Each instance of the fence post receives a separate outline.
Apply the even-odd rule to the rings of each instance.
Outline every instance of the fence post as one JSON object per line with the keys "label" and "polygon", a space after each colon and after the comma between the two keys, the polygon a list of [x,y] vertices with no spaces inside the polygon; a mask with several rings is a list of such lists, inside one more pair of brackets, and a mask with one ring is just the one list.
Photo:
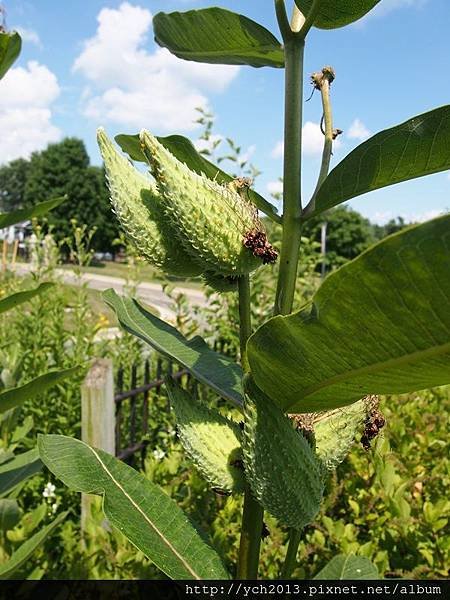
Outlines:
{"label": "fence post", "polygon": [[[90,445],[115,455],[115,412],[113,366],[112,361],[108,359],[95,359],[81,387],[82,421],[82,440]],[[81,513],[81,523],[82,533],[86,528],[86,524],[89,517],[91,496],[82,494]]]}

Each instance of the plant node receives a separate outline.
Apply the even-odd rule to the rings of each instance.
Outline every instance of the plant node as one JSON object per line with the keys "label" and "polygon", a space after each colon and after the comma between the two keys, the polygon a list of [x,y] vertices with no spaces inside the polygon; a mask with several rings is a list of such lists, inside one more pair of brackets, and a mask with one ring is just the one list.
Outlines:
{"label": "plant node", "polygon": [[334,69],[330,66],[324,66],[321,71],[313,73],[311,76],[311,82],[314,88],[320,91],[325,80],[330,86],[336,77]]}

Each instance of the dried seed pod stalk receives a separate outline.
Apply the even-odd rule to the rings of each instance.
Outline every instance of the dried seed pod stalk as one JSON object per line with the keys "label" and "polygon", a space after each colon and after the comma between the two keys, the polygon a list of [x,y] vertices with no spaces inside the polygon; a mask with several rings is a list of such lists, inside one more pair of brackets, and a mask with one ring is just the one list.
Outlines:
{"label": "dried seed pod stalk", "polygon": [[176,238],[175,234],[162,209],[163,199],[154,183],[139,173],[124,156],[118,153],[113,143],[101,127],[97,133],[98,144],[104,161],[110,194],[111,204],[121,226],[129,240],[133,243],[138,253],[152,264],[167,274],[186,277],[199,275],[202,271],[201,266],[181,247]]}
{"label": "dried seed pod stalk", "polygon": [[235,182],[225,186],[193,172],[160,144],[156,138],[146,131],[142,131],[140,136],[142,149],[165,200],[164,209],[167,216],[172,222],[181,243],[187,252],[192,253],[193,258],[201,263],[204,271],[223,276],[237,276],[249,273],[262,264],[276,260],[276,253],[268,242],[254,205],[242,194],[238,193]]}

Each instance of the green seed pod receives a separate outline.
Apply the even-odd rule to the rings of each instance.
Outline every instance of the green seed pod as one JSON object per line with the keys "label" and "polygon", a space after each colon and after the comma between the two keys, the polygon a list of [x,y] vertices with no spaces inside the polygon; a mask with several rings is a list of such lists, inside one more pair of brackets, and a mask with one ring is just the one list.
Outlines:
{"label": "green seed pod", "polygon": [[113,209],[125,234],[135,247],[138,253],[150,263],[167,274],[178,276],[196,276],[202,273],[202,267],[193,260],[192,256],[181,248],[171,227],[160,206],[164,201],[154,183],[139,173],[124,156],[118,153],[113,144],[101,127],[97,133],[97,139],[104,162]]}
{"label": "green seed pod", "polygon": [[204,270],[225,276],[237,276],[249,273],[262,264],[276,260],[276,253],[269,243],[253,204],[236,190],[236,185],[224,186],[192,171],[183,163],[178,160],[148,132],[142,131],[140,136],[142,149],[147,161],[165,199],[164,210],[175,226],[180,240],[187,252],[192,253],[193,257],[203,265]]}
{"label": "green seed pod", "polygon": [[324,490],[325,471],[321,461],[317,458],[314,451],[304,436],[295,429],[292,422],[257,387],[248,377],[245,382],[246,394],[244,409],[245,419],[243,442],[244,463],[248,481],[255,497],[262,505],[266,509],[284,525],[300,530],[314,519],[319,510]]}
{"label": "green seed pod", "polygon": [[241,430],[236,423],[224,417],[192,397],[172,380],[168,379],[166,383],[170,401],[175,413],[180,440],[187,454],[201,474],[214,490],[226,494],[243,492],[245,482],[242,459],[241,438]]}
{"label": "green seed pod", "polygon": [[367,413],[367,403],[365,398],[355,403],[345,407],[324,413],[314,419],[314,433],[317,455],[323,462],[328,470],[334,470],[344,460],[353,444],[357,432],[361,427]]}
{"label": "green seed pod", "polygon": [[223,293],[236,292],[238,288],[237,285],[237,277],[229,276],[224,276],[209,272],[205,272],[202,277],[205,283],[214,289],[217,293]]}

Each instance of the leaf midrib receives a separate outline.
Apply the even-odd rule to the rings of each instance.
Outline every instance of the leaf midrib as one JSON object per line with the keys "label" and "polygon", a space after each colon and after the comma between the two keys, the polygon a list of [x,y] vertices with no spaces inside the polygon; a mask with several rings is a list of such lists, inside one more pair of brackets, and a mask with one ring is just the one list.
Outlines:
{"label": "leaf midrib", "polygon": [[450,342],[424,350],[421,350],[395,358],[375,363],[350,371],[336,375],[308,388],[303,392],[302,397],[304,399],[312,395],[323,388],[330,387],[335,384],[350,380],[362,375],[375,373],[379,371],[388,370],[411,362],[415,363],[424,360],[450,352]]}
{"label": "leaf midrib", "polygon": [[174,554],[189,573],[197,580],[201,580],[201,577],[199,576],[179,553],[176,549],[158,528],[148,517],[139,506],[114,477],[95,450],[83,442],[82,443],[91,451],[97,460],[101,467],[125,497],[139,513],[168,548]]}

